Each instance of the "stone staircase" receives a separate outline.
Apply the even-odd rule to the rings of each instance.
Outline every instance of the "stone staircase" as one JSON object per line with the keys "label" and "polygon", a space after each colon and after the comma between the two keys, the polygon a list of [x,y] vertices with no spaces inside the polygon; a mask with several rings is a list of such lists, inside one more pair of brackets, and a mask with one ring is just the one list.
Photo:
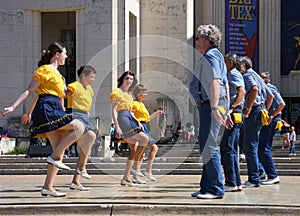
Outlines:
{"label": "stone staircase", "polygon": [[[155,159],[153,167],[153,171],[155,175],[177,174],[178,175],[199,175],[202,171],[202,162],[198,148],[198,144],[177,143],[175,144],[168,143],[164,144],[158,144],[159,150],[157,157]],[[27,158],[23,155],[14,156],[2,155],[0,158],[0,175],[42,175],[46,174],[47,168],[46,158]],[[91,157],[87,166],[88,172],[93,175],[123,175],[125,165],[129,151],[120,151],[111,158],[95,157]],[[293,176],[300,175],[300,156],[294,156],[292,157],[288,156],[288,149],[281,150],[281,137],[279,135],[275,137],[273,149],[272,150],[275,163],[279,175],[286,175]],[[63,162],[72,168],[75,168],[77,158],[72,157],[70,158],[65,158]],[[241,174],[246,176],[247,172],[246,162],[242,160],[240,163]],[[74,169],[68,171],[60,169],[59,174],[64,175],[70,175],[74,173]],[[296,147],[296,152],[300,152],[300,147]],[[142,164],[146,164],[146,159]]]}

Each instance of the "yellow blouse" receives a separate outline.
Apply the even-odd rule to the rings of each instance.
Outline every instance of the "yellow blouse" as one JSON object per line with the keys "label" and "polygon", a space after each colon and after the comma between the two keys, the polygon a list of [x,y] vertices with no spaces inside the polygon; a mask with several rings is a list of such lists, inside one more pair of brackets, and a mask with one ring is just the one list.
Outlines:
{"label": "yellow blouse", "polygon": [[141,122],[148,122],[150,121],[150,117],[149,113],[144,104],[144,103],[138,101],[134,101],[133,103],[132,112],[133,112],[135,117]]}
{"label": "yellow blouse", "polygon": [[94,95],[94,93],[92,88],[89,84],[85,89],[82,84],[78,81],[76,81],[68,85],[67,88],[71,93],[68,97],[67,107],[69,108],[78,109],[83,111],[88,112],[91,110],[92,106],[92,98]]}
{"label": "yellow blouse", "polygon": [[61,74],[55,71],[53,67],[49,65],[43,65],[38,68],[34,73],[32,77],[35,80],[40,83],[40,84],[36,90],[36,94],[38,95],[43,94],[47,94],[54,95],[59,97],[63,97],[65,92],[65,83],[63,78]]}
{"label": "yellow blouse", "polygon": [[117,111],[124,110],[131,110],[132,108],[133,103],[133,99],[131,95],[124,92],[119,88],[116,88],[110,95],[110,100],[114,103],[118,104],[117,109]]}

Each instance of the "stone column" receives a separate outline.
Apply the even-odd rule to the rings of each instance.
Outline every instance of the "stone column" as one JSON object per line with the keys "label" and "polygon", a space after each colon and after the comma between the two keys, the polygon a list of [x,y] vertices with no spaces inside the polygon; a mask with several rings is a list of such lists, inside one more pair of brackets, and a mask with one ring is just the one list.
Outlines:
{"label": "stone column", "polygon": [[281,68],[280,64],[281,60],[280,57],[281,49],[280,51],[281,43],[281,0],[266,0],[262,1],[259,1],[259,38],[258,36],[259,44],[259,67],[260,71],[271,71],[271,80],[274,85],[276,85],[279,90],[281,89],[281,77],[280,72]]}

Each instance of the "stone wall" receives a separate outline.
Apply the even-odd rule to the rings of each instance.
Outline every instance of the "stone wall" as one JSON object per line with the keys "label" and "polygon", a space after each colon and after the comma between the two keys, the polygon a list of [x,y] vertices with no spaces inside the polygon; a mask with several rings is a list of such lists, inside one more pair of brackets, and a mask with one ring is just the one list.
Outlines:
{"label": "stone wall", "polygon": [[[189,103],[187,89],[189,82],[190,73],[192,69],[193,53],[188,47],[192,40],[190,32],[194,30],[188,24],[188,15],[194,13],[190,9],[189,4],[190,0],[152,0],[150,1],[144,0],[139,2],[141,3],[141,37],[148,36],[152,38],[145,38],[141,43],[141,83],[145,84],[151,93],[145,102],[148,106],[150,112],[154,111],[160,106],[162,106],[167,115],[167,124],[171,131],[167,131],[170,135],[179,121],[186,121],[190,118],[189,109]],[[156,118],[151,124],[151,128],[156,129]],[[181,99],[177,100],[179,96]],[[181,101],[184,105],[182,107]]]}

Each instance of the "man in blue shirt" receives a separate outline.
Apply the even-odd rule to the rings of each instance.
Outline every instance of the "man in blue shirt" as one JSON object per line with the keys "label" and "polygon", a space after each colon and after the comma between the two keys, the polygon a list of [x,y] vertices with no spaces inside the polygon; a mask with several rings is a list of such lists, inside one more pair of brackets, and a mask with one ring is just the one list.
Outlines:
{"label": "man in blue shirt", "polygon": [[[199,25],[196,35],[196,45],[198,49],[203,56],[196,65],[191,83],[189,88],[192,95],[198,108],[200,122],[199,125],[199,143],[203,161],[203,171],[200,183],[200,191],[192,193],[192,197],[195,197],[203,199],[212,199],[223,198],[224,194],[224,187],[219,149],[217,142],[217,138],[220,130],[221,125],[225,125],[225,115],[229,105],[227,98],[229,98],[228,83],[226,73],[226,67],[222,53],[217,49],[222,39],[222,34],[218,27],[211,25]],[[199,96],[199,90],[203,93]]]}
{"label": "man in blue shirt", "polygon": [[262,184],[276,184],[280,182],[280,180],[273,161],[272,154],[271,150],[273,142],[273,138],[276,132],[280,128],[277,128],[277,122],[281,121],[281,112],[285,106],[285,103],[278,90],[275,86],[270,83],[270,72],[261,72],[260,74],[263,79],[273,94],[274,98],[271,106],[269,110],[269,117],[270,117],[268,121],[269,125],[263,126],[260,132],[259,141],[258,153],[259,159],[262,165],[264,170],[268,177],[268,181],[263,181]]}
{"label": "man in blue shirt", "polygon": [[242,125],[242,109],[244,100],[245,92],[244,82],[242,74],[237,70],[238,56],[234,53],[230,53],[225,56],[225,61],[227,68],[227,76],[229,84],[230,102],[230,108],[227,117],[228,127],[224,131],[220,146],[221,157],[221,161],[223,166],[225,178],[225,192],[242,191],[242,185],[240,176],[239,161],[239,151],[238,146],[240,133],[240,129]]}
{"label": "man in blue shirt", "polygon": [[263,80],[252,68],[252,62],[250,58],[246,56],[239,58],[242,73],[244,78],[246,94],[245,99],[245,103],[243,111],[244,118],[244,130],[248,132],[244,134],[243,151],[244,151],[246,158],[247,165],[248,179],[243,185],[244,188],[259,187],[260,185],[259,164],[258,155],[258,151],[259,137],[260,131],[262,127],[261,115],[261,111],[265,109],[269,109],[272,103],[274,96],[269,89]]}

